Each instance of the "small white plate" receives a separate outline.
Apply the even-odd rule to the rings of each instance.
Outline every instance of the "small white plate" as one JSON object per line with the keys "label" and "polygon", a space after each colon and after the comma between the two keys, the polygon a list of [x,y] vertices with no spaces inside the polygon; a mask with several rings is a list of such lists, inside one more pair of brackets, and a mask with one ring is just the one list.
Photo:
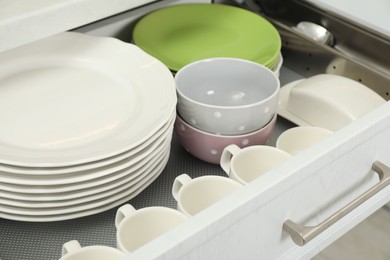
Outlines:
{"label": "small white plate", "polygon": [[92,179],[89,181],[59,185],[38,186],[32,185],[12,185],[0,184],[0,197],[19,200],[34,201],[41,201],[39,202],[73,199],[98,193],[107,189],[114,183],[114,185],[126,179],[130,179],[132,174],[136,173],[141,169],[153,162],[154,158],[165,152],[170,146],[171,137],[169,135],[160,146],[152,151],[149,155],[133,165],[122,170],[114,172],[105,176]]}
{"label": "small white plate", "polygon": [[[92,202],[101,199],[107,198],[111,196],[115,196],[124,190],[130,188],[138,182],[143,180],[149,172],[164,162],[167,156],[169,156],[169,150],[165,149],[159,153],[146,164],[140,168],[135,170],[119,180],[97,187],[93,187],[92,189],[76,191],[68,194],[70,198],[66,198],[66,196],[62,194],[56,194],[50,198],[50,201],[40,200],[36,201],[32,201],[28,198],[25,200],[19,200],[3,198],[0,198],[0,205],[22,208],[32,209],[37,208],[37,209],[42,208],[50,209],[48,208],[68,207],[83,203]],[[61,195],[64,197],[59,197],[55,195]],[[53,200],[57,197],[58,200]],[[36,198],[34,196],[30,196]]]}
{"label": "small white plate", "polygon": [[29,175],[25,176],[21,175],[9,174],[2,173],[0,177],[1,182],[0,185],[0,190],[16,191],[21,192],[30,192],[41,193],[41,189],[45,191],[47,186],[53,186],[57,184],[58,188],[75,185],[74,190],[78,184],[84,186],[82,187],[91,186],[99,178],[101,179],[124,170],[129,169],[133,166],[139,164],[139,162],[146,158],[156,150],[166,147],[166,139],[172,135],[172,129],[171,129],[158,139],[158,142],[153,143],[144,148],[140,154],[135,154],[118,162],[95,169],[60,175]]}
{"label": "small white plate", "polygon": [[[0,164],[0,172],[5,174],[0,177],[0,182],[4,182],[15,183],[6,178],[6,176],[11,176],[11,178],[16,178],[26,179],[30,180],[36,178],[33,176],[25,176],[28,175],[48,175],[44,178],[50,179],[51,178],[58,178],[57,173],[62,175],[72,173],[70,174],[75,174],[77,172],[85,171],[93,169],[95,170],[98,168],[116,163],[117,162],[128,158],[133,155],[137,154],[139,155],[146,151],[146,148],[154,143],[161,141],[172,128],[176,117],[176,111],[174,111],[168,121],[154,134],[144,142],[135,147],[134,148],[117,155],[88,163],[80,164],[72,166],[56,167],[24,167],[8,165],[4,164]],[[15,175],[17,174],[21,176]]]}
{"label": "small white plate", "polygon": [[0,120],[2,124],[0,131],[0,163],[17,166],[34,167],[58,167],[74,165],[100,160],[122,153],[135,147],[149,138],[167,122],[176,106],[176,93],[173,75],[165,65],[136,46],[113,38],[91,36],[73,32],[65,32],[0,54]]}
{"label": "small white plate", "polygon": [[45,222],[60,221],[79,218],[100,213],[108,210],[118,206],[125,203],[131,199],[135,197],[144,190],[157,179],[162,172],[163,172],[164,168],[159,168],[155,173],[150,175],[143,183],[139,183],[139,185],[135,186],[133,190],[129,193],[124,194],[122,198],[112,202],[104,204],[101,206],[76,212],[68,213],[53,215],[39,215],[19,214],[7,213],[0,211],[0,218],[18,221],[39,222]]}
{"label": "small white plate", "polygon": [[60,220],[55,217],[61,218],[62,220],[95,214],[108,209],[113,208],[127,201],[135,196],[142,191],[141,188],[146,188],[154,178],[158,176],[164,169],[169,158],[169,153],[155,168],[138,176],[136,181],[130,185],[124,187],[123,190],[119,190],[116,194],[100,199],[67,207],[45,208],[34,208],[36,209],[0,205],[0,217],[4,217],[4,214],[24,216],[27,221],[38,221],[37,219],[45,222],[44,218],[51,217],[51,221]]}

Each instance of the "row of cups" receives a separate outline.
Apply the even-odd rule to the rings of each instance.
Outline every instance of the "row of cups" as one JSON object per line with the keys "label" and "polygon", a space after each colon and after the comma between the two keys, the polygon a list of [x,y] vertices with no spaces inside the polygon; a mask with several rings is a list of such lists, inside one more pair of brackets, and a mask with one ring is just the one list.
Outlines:
{"label": "row of cups", "polygon": [[211,163],[218,164],[223,148],[233,143],[241,147],[253,145],[265,144],[270,137],[274,128],[277,115],[277,107],[280,87],[279,72],[283,59],[280,55],[277,73],[262,65],[252,61],[235,58],[214,58],[196,61],[185,66],[178,71],[175,76],[178,103],[177,104],[177,116],[175,127],[179,142],[192,154],[202,160]]}
{"label": "row of cups", "polygon": [[[182,146],[190,153],[197,158],[203,161],[215,164],[220,164],[223,151],[229,145],[234,144],[242,148],[258,145],[264,145],[268,143],[272,135],[276,124],[277,116],[275,115],[269,124],[265,127],[251,134],[235,136],[223,136],[203,133],[192,127],[178,116],[174,126],[176,134]],[[276,147],[287,152],[293,156],[325,138],[334,132],[321,127],[311,126],[298,126],[289,129],[281,133],[276,140]]]}
{"label": "row of cups", "polygon": [[299,126],[284,131],[278,138],[276,142],[276,147],[265,145],[258,145],[246,147],[242,149],[238,146],[234,144],[228,146],[224,149],[220,161],[221,168],[229,175],[229,177],[243,184],[249,183],[281,163],[302,152],[308,148],[324,139],[333,133],[332,131],[323,128],[310,126]]}
{"label": "row of cups", "polygon": [[77,240],[72,240],[64,244],[62,250],[62,256],[60,260],[118,260],[127,254],[129,254],[145,244],[187,220],[190,217],[194,215],[242,187],[242,184],[232,179],[223,176],[209,175],[192,179],[188,174],[182,174],[176,177],[172,187],[172,195],[177,201],[177,209],[173,209],[168,207],[156,206],[145,207],[137,210],[130,204],[122,205],[117,211],[115,218],[117,248],[100,245],[82,247]]}
{"label": "row of cups", "polygon": [[[64,243],[61,260],[81,260],[121,259],[124,255],[128,254],[157,237],[187,220],[190,217],[195,215],[222,199],[237,191],[247,184],[316,142],[321,140],[332,133],[328,130],[315,127],[295,127],[284,132],[281,140],[288,152],[279,148],[266,145],[258,145],[242,148],[234,144],[228,145],[223,151],[220,161],[221,167],[229,177],[213,175],[202,176],[193,179],[185,173],[176,177],[172,186],[172,195],[177,202],[177,209],[159,206],[146,207],[137,210],[129,204],[122,205],[117,211],[115,219],[115,224],[117,231],[117,248],[102,246],[93,246],[81,247],[78,241],[74,240]],[[284,142],[283,138],[290,140],[300,140],[290,136],[297,137],[301,136],[303,141],[288,146],[289,142]]]}

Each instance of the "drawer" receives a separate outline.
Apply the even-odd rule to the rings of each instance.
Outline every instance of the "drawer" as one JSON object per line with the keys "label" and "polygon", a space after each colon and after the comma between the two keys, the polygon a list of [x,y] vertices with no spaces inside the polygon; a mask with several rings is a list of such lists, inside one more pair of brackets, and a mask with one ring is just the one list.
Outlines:
{"label": "drawer", "polygon": [[[378,161],[390,166],[390,104],[386,103],[378,109],[338,131],[325,141],[298,155],[248,185],[242,190],[192,218],[186,223],[131,255],[128,259],[290,259],[306,259],[314,256],[390,200],[390,187],[386,187],[303,246],[296,245],[287,232],[283,230],[283,225],[288,219],[305,226],[315,226],[342,209],[379,182],[378,174],[372,169],[374,162]],[[322,46],[294,34],[283,24],[274,21],[283,38],[285,64],[281,72],[282,85],[298,78],[307,77],[319,73],[327,73],[343,75],[362,82],[388,99],[390,75],[371,68],[364,64],[360,56],[354,57],[335,51],[327,46]],[[278,122],[280,127],[287,126],[286,121],[280,118]]]}
{"label": "drawer", "polygon": [[[390,186],[384,188],[334,224],[327,228],[307,244],[300,246],[294,243],[289,235],[283,228],[285,221],[290,220],[305,226],[317,225],[340,210],[379,182],[378,174],[371,167],[376,160],[390,167],[390,102],[382,106],[333,134],[329,138],[287,161],[230,196],[193,217],[181,225],[129,255],[125,259],[306,259],[315,255],[378,209],[390,201]],[[116,247],[114,222],[116,208],[103,213],[79,219],[49,223],[27,223],[5,220],[0,220],[0,259],[59,259],[62,244],[75,238],[83,245],[100,244]],[[282,84],[318,73],[346,74],[352,78],[356,75],[349,70],[329,69],[334,67],[333,62],[342,62],[368,78],[362,78],[375,88],[379,83],[381,87],[376,90],[386,96],[387,90],[390,80],[384,76],[378,75],[344,56],[309,43],[310,50],[319,50],[309,54],[284,48],[285,64],[281,71]],[[161,176],[146,190],[129,202],[137,208],[156,205],[175,207],[175,202],[170,194],[171,185],[176,176],[185,172],[193,177],[209,174],[224,175],[220,167],[199,161],[184,151],[174,136],[170,161]],[[132,22],[143,14],[163,5],[180,3],[184,1],[165,0],[76,29],[76,31],[101,36],[113,36],[128,42]],[[280,117],[270,144],[274,144],[279,133],[294,125]],[[284,37],[287,33],[280,28]]]}
{"label": "drawer", "polygon": [[0,42],[0,52],[37,40],[68,30],[114,15],[121,12],[154,2],[154,0],[127,0],[111,1],[109,5],[105,0],[84,0],[64,1],[50,0],[30,1],[16,0],[2,2],[2,9],[0,15],[0,38],[7,39]]}
{"label": "drawer", "polygon": [[135,252],[126,259],[297,259],[304,259],[312,257],[390,200],[390,186],[379,192],[356,209],[337,222],[304,246],[297,246],[283,229],[283,223],[288,219],[304,225],[316,225],[342,208],[379,181],[378,176],[371,168],[374,161],[379,161],[390,166],[390,102],[381,107],[357,121],[340,130],[326,140],[298,155],[248,185],[242,190],[200,213],[176,229]]}

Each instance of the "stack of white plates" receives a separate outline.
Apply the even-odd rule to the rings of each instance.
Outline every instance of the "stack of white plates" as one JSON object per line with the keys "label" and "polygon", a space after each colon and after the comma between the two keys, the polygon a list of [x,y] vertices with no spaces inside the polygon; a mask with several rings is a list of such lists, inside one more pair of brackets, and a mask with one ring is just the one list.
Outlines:
{"label": "stack of white plates", "polygon": [[176,96],[173,76],[166,66],[134,45],[111,38],[89,36],[77,33],[67,32],[0,54],[0,218],[24,221],[55,221],[76,218],[98,213],[123,204],[138,194],[156,179],[163,170],[168,160],[175,116]]}

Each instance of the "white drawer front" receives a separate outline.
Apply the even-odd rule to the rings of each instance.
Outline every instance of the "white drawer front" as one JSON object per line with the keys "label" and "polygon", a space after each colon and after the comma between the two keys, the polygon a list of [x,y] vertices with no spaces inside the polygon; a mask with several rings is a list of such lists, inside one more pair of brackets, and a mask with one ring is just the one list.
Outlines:
{"label": "white drawer front", "polygon": [[250,184],[244,189],[201,213],[165,236],[158,239],[131,255],[128,259],[249,259],[306,259],[315,255],[376,210],[390,200],[390,186],[384,189],[304,246],[297,246],[282,228],[284,221],[290,219],[300,224],[309,225],[316,225],[346,205],[378,182],[378,176],[371,168],[373,162],[378,160],[390,166],[390,102],[380,108],[337,132],[326,140],[294,158]]}

